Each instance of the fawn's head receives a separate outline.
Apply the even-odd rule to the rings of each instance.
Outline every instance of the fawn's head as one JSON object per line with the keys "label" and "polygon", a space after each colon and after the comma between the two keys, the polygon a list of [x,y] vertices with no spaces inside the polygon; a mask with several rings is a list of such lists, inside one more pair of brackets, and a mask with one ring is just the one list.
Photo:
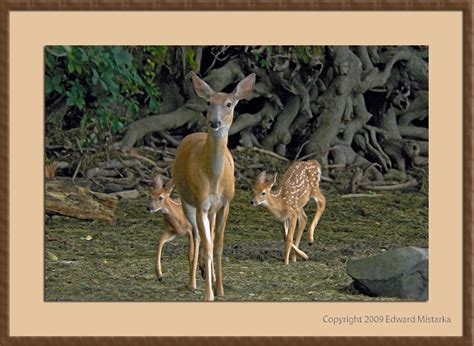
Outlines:
{"label": "fawn's head", "polygon": [[206,82],[202,80],[192,71],[192,80],[195,91],[198,96],[206,100],[208,104],[207,115],[207,121],[212,133],[227,133],[232,123],[234,110],[239,100],[246,98],[250,95],[255,83],[255,74],[253,73],[241,80],[232,93],[215,92]]}
{"label": "fawn's head", "polygon": [[163,179],[159,173],[154,180],[154,184],[153,189],[151,193],[148,206],[148,210],[152,213],[162,210],[167,207],[167,202],[169,201],[171,193],[174,187],[174,180],[172,179],[163,187]]}
{"label": "fawn's head", "polygon": [[276,181],[277,174],[267,177],[266,172],[262,171],[258,176],[253,188],[253,192],[254,198],[250,201],[253,206],[261,205],[265,205],[270,194],[272,188]]}

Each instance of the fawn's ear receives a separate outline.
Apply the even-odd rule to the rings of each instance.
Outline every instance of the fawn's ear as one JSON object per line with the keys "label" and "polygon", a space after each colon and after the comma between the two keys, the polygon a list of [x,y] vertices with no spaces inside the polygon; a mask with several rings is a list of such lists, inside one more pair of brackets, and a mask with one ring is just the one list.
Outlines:
{"label": "fawn's ear", "polygon": [[252,90],[255,84],[256,77],[255,73],[252,73],[239,82],[238,84],[232,93],[235,99],[238,100],[244,99],[250,96]]}
{"label": "fawn's ear", "polygon": [[193,83],[194,89],[197,95],[202,98],[207,100],[208,99],[215,93],[213,89],[204,81],[197,76],[194,72],[191,72],[192,81]]}
{"label": "fawn's ear", "polygon": [[257,183],[265,183],[266,179],[266,172],[264,171],[260,173],[257,178]]}
{"label": "fawn's ear", "polygon": [[166,190],[168,194],[171,194],[172,191],[175,186],[175,184],[174,179],[170,179],[172,180],[169,180],[165,187]]}
{"label": "fawn's ear", "polygon": [[274,173],[276,174],[272,175],[269,177],[268,178],[267,182],[271,183],[270,184],[270,190],[273,186],[273,184],[274,186],[276,182],[276,178],[278,174],[279,173]]}
{"label": "fawn's ear", "polygon": [[276,173],[268,180],[271,181],[271,186],[273,186],[276,182],[278,173]]}
{"label": "fawn's ear", "polygon": [[157,174],[154,179],[154,189],[161,189],[163,186],[163,180],[160,174]]}

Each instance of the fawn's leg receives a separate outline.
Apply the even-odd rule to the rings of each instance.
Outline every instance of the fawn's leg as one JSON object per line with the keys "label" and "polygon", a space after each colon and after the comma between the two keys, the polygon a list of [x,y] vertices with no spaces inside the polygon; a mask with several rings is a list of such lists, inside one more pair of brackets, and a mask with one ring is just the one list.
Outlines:
{"label": "fawn's leg", "polygon": [[[295,245],[298,249],[302,236],[302,235],[307,223],[307,216],[304,211],[302,207],[299,211],[298,216],[298,228],[296,236]],[[291,261],[296,262],[297,251],[292,251],[291,254]]]}
{"label": "fawn's leg", "polygon": [[165,230],[161,235],[158,242],[157,257],[157,265],[156,267],[158,280],[161,281],[163,278],[162,270],[161,265],[161,259],[162,249],[165,243],[174,239],[176,235],[167,230]]}
{"label": "fawn's leg", "polygon": [[296,213],[292,212],[289,217],[289,225],[285,241],[285,254],[284,261],[285,265],[289,265],[289,259],[290,251],[292,247],[293,243],[294,231],[295,231],[297,218]]}
{"label": "fawn's leg", "polygon": [[312,193],[312,197],[315,201],[317,205],[317,210],[313,219],[310,226],[308,233],[308,242],[310,246],[314,241],[314,231],[318,223],[320,218],[324,211],[326,206],[326,200],[324,196],[319,189],[319,187],[317,187],[313,189]]}
{"label": "fawn's leg", "polygon": [[[308,256],[302,251],[297,247],[295,245],[292,241],[290,245],[292,250],[293,251],[299,256],[305,259],[306,261],[308,258]],[[284,223],[284,237],[285,245],[287,244],[287,240],[289,232],[290,224],[290,219],[287,219]]]}

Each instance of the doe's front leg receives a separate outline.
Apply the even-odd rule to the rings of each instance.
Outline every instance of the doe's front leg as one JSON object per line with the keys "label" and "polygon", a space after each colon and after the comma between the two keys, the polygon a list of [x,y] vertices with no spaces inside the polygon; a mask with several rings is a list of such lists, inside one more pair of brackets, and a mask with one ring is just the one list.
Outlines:
{"label": "doe's front leg", "polygon": [[211,232],[210,225],[207,213],[203,211],[198,211],[196,215],[197,224],[202,243],[202,253],[204,265],[205,279],[205,289],[204,300],[210,301],[214,301],[214,294],[212,286],[212,271],[213,251],[212,236]]}
{"label": "doe's front leg", "polygon": [[217,295],[222,296],[224,295],[223,281],[222,268],[222,260],[224,241],[224,234],[225,230],[226,222],[229,212],[229,204],[226,204],[222,209],[218,211],[215,232],[215,242],[216,268],[216,278],[217,276],[216,285],[216,291]]}

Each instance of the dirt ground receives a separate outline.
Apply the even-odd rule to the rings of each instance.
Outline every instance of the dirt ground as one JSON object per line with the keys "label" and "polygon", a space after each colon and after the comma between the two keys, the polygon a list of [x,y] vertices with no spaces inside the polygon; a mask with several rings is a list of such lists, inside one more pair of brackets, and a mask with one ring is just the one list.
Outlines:
{"label": "dirt ground", "polygon": [[[237,189],[231,208],[225,235],[225,244],[223,265],[225,297],[216,297],[221,301],[377,301],[398,300],[394,298],[381,298],[364,296],[351,287],[351,278],[346,274],[345,263],[350,258],[358,258],[376,254],[389,249],[409,245],[423,247],[428,247],[428,196],[420,192],[380,192],[377,197],[361,198],[341,198],[338,185],[334,183],[324,183],[322,188],[327,200],[327,208],[315,233],[315,243],[310,247],[304,241],[300,247],[309,255],[309,261],[300,260],[287,266],[283,264],[284,245],[283,240],[283,227],[262,207],[252,207],[249,202],[251,198],[249,190]],[[116,214],[117,218],[115,225],[94,221],[84,221],[58,216],[48,217],[45,228],[45,301],[196,301],[201,299],[204,285],[202,278],[198,275],[198,290],[192,293],[188,288],[187,237],[178,239],[165,245],[162,258],[164,278],[160,283],[155,274],[157,240],[163,225],[161,213],[150,214],[147,210],[147,197],[145,192],[140,199],[120,200]],[[314,213],[315,205],[312,201],[305,209],[310,219]]]}

